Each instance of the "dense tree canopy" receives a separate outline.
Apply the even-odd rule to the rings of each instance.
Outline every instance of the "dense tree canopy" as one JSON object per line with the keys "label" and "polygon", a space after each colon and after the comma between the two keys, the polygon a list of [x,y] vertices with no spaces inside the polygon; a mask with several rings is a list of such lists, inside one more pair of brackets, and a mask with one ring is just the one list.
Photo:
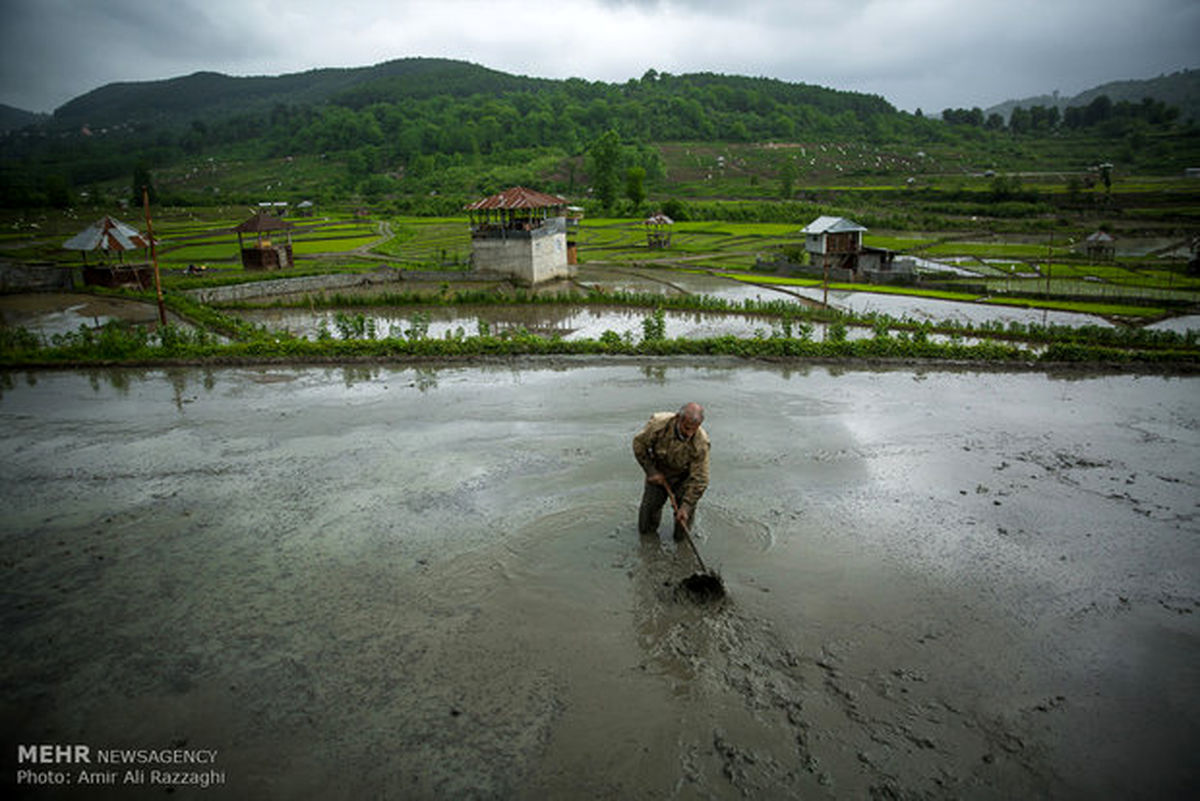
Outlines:
{"label": "dense tree canopy", "polygon": [[[1178,112],[1158,101],[1112,103],[1106,96],[1060,114],[1056,107],[1015,108],[1009,120],[974,109],[945,109],[940,121],[898,111],[880,97],[775,80],[704,73],[677,76],[653,70],[619,85],[572,78],[558,81],[513,76],[457,62],[414,59],[393,62],[363,71],[327,71],[277,78],[236,79],[208,73],[144,85],[150,99],[162,102],[159,116],[137,116],[102,127],[77,123],[104,108],[144,109],[136,84],[111,85],[74,101],[56,113],[54,124],[35,125],[0,137],[0,204],[17,207],[63,201],[63,186],[74,189],[129,176],[140,161],[154,169],[186,157],[232,149],[256,157],[332,156],[345,165],[346,187],[367,185],[376,195],[389,187],[385,173],[426,176],[455,164],[473,164],[481,186],[503,179],[477,167],[530,159],[530,153],[552,153],[569,166],[571,185],[579,163],[603,201],[616,199],[628,168],[641,167],[649,184],[663,175],[662,163],[652,142],[805,142],[858,140],[877,144],[972,140],[987,135],[1046,135],[1058,131],[1088,130],[1116,138],[1149,127],[1165,128],[1177,123]],[[597,142],[620,143],[613,173],[595,173]],[[780,175],[780,194],[790,196],[794,175]],[[207,110],[192,117],[180,116],[200,107]]]}

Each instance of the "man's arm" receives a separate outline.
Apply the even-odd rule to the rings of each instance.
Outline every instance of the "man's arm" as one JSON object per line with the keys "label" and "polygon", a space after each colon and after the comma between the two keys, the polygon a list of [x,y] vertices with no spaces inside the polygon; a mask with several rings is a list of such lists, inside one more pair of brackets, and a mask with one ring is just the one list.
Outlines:
{"label": "man's arm", "polygon": [[653,483],[661,483],[665,481],[659,468],[655,462],[652,446],[657,430],[653,417],[633,439],[633,452],[636,460],[646,474],[647,480]]}
{"label": "man's arm", "polygon": [[682,488],[680,503],[689,507],[694,507],[706,490],[709,482],[709,447],[706,441],[693,463],[688,477]]}

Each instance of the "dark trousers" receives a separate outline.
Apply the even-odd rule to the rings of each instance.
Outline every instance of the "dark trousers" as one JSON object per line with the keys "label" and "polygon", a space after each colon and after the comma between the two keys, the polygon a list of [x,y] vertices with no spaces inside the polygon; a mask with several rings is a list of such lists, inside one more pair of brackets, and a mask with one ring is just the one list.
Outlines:
{"label": "dark trousers", "polygon": [[[668,494],[661,485],[645,482],[643,494],[639,510],[638,523],[639,532],[643,535],[649,535],[656,534],[660,523],[664,505],[668,505]],[[671,488],[677,500],[680,498],[683,478],[676,482],[671,482]],[[674,540],[682,540],[685,533],[676,521],[673,531]],[[690,531],[695,511],[694,506],[689,513],[686,523]],[[674,521],[674,514],[672,509],[671,516]]]}

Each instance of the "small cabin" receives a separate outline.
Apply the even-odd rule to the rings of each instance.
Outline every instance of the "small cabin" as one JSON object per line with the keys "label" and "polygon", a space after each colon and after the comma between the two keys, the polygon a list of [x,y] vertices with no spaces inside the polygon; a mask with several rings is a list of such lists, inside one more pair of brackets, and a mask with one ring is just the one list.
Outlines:
{"label": "small cabin", "polygon": [[1084,245],[1086,254],[1091,261],[1113,261],[1115,257],[1115,238],[1103,230],[1099,230],[1085,238]]}
{"label": "small cabin", "polygon": [[863,253],[862,235],[868,229],[846,218],[820,216],[800,231],[805,235],[805,249],[809,254],[813,264],[820,267],[853,270],[857,269],[859,256]]}
{"label": "small cabin", "polygon": [[800,231],[805,237],[805,249],[809,255],[812,267],[826,276],[838,280],[880,282],[891,282],[911,280],[912,269],[909,261],[896,263],[895,252],[882,248],[863,246],[863,235],[868,229],[846,218],[821,216]]}
{"label": "small cabin", "polygon": [[[291,232],[293,224],[269,213],[261,211],[232,230],[237,233],[243,269],[249,271],[264,271],[288,269],[294,266]],[[244,235],[253,235],[253,239],[247,243]],[[279,241],[279,236],[283,236],[283,241]]]}

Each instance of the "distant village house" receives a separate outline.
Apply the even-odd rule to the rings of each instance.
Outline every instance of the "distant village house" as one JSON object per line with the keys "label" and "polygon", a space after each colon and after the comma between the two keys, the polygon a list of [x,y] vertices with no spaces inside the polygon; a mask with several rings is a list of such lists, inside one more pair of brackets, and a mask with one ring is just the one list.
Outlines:
{"label": "distant village house", "polygon": [[895,253],[886,249],[863,246],[862,236],[868,229],[849,219],[822,215],[810,223],[800,232],[805,235],[805,249],[809,256],[811,267],[834,280],[853,281],[884,281],[902,276],[911,276],[911,261],[895,262]]}
{"label": "distant village house", "polygon": [[1099,230],[1085,238],[1085,251],[1091,261],[1112,261],[1115,257],[1115,238],[1103,230]]}

